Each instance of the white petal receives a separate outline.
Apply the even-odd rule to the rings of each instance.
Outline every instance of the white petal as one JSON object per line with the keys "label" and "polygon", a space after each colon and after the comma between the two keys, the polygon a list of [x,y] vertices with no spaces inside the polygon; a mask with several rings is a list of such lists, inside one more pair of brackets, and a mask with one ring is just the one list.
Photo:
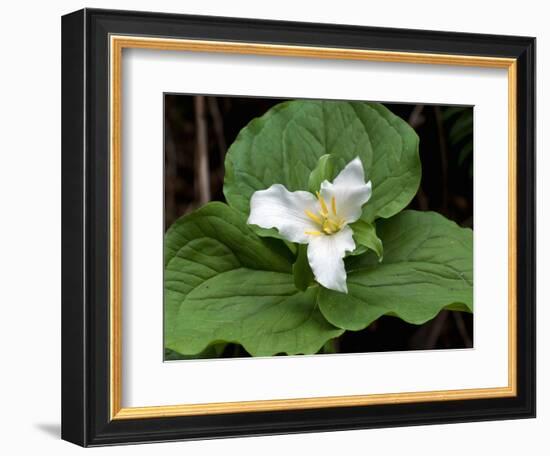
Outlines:
{"label": "white petal", "polygon": [[356,157],[339,173],[332,183],[325,181],[321,184],[320,195],[329,203],[334,196],[336,204],[336,211],[339,217],[343,218],[347,223],[351,223],[359,219],[362,211],[362,206],[370,199],[372,192],[372,186],[371,182],[365,183],[363,166],[360,159]]}
{"label": "white petal", "polygon": [[256,191],[252,196],[250,203],[250,215],[248,219],[248,223],[257,225],[263,228],[276,228],[283,237],[292,242],[303,243],[307,243],[311,236],[305,233],[308,231],[318,231],[319,227],[312,222],[307,216],[305,212],[307,210],[317,213],[318,202],[314,195],[308,192],[304,191],[289,192],[283,185],[275,184],[265,190]]}
{"label": "white petal", "polygon": [[347,293],[346,274],[345,267],[343,259],[347,250],[352,252],[355,248],[355,243],[352,236],[352,231],[350,227],[346,226],[337,233],[330,235],[322,235],[311,238],[307,251],[308,257],[308,261],[315,276],[316,281],[325,287],[337,291]]}

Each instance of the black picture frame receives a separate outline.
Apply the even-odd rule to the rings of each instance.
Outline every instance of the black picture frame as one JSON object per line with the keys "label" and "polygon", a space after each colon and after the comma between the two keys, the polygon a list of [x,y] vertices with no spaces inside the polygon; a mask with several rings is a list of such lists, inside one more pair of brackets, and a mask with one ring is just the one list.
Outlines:
{"label": "black picture frame", "polygon": [[[90,446],[159,441],[371,428],[535,417],[535,38],[488,35],[198,16],[138,12],[85,9],[64,16],[62,20],[62,387],[62,438],[79,445]],[[358,49],[513,58],[517,60],[517,217],[517,229],[517,395],[512,397],[271,411],[117,420],[110,419],[109,296],[110,292],[109,247],[109,38],[112,34]]]}

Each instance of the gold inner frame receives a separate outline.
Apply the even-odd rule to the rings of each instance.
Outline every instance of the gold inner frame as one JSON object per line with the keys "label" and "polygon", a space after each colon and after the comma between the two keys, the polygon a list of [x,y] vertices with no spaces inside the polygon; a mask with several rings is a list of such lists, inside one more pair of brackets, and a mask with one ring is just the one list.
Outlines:
{"label": "gold inner frame", "polygon": [[[175,39],[111,35],[110,40],[110,273],[110,409],[111,419],[125,419],[167,417],[229,413],[319,408],[383,404],[509,397],[517,395],[517,336],[516,331],[517,305],[516,274],[517,262],[516,179],[517,143],[516,139],[517,117],[517,59],[476,56],[400,52],[249,43]],[[121,370],[122,284],[121,228],[122,224],[121,138],[122,52],[125,48],[260,55],[326,59],[355,60],[495,68],[508,69],[508,79],[508,282],[508,385],[504,387],[416,392],[304,398],[139,407],[122,407],[121,400],[122,374]]]}

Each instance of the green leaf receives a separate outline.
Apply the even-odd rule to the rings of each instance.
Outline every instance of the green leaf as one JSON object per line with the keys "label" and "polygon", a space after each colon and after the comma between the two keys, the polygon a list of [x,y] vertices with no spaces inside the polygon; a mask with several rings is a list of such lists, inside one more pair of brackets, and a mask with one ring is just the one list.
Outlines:
{"label": "green leaf", "polygon": [[373,223],[369,223],[361,219],[351,225],[355,242],[360,246],[362,246],[366,249],[357,249],[363,252],[368,249],[372,250],[377,254],[379,261],[383,261],[383,246],[382,242],[376,233],[376,229]]}
{"label": "green leaf", "polygon": [[377,222],[377,231],[384,245],[384,262],[378,263],[373,255],[350,257],[346,260],[348,273],[348,295],[321,288],[319,296],[319,305],[322,313],[328,321],[338,327],[351,330],[361,330],[383,315],[393,315],[413,324],[421,324],[434,318],[443,308],[473,312],[473,234],[470,229],[462,228],[437,213],[429,212],[405,211],[390,219]]}
{"label": "green leaf", "polygon": [[449,136],[451,143],[456,144],[463,140],[463,139],[472,137],[473,129],[473,110],[467,108],[456,120],[452,125],[449,132]]}
{"label": "green leaf", "polygon": [[472,155],[473,151],[473,139],[467,141],[460,150],[457,161],[459,165],[462,165],[467,158]]}
{"label": "green leaf", "polygon": [[327,154],[320,157],[317,165],[310,174],[308,184],[308,188],[310,192],[315,193],[320,190],[321,183],[326,180],[331,181],[335,178],[336,174],[336,167],[335,160],[328,154]]}
{"label": "green leaf", "polygon": [[[219,245],[221,251],[230,250],[232,255],[238,260],[237,265],[252,265],[258,268],[264,268],[284,272],[290,270],[291,255],[280,241],[261,239],[253,232],[239,213],[222,202],[210,202],[192,213],[182,217],[172,224],[165,235],[164,248],[164,260],[166,268],[175,262],[185,261],[178,266],[187,265],[187,261],[198,263],[198,260],[205,260],[200,264],[206,268],[211,265],[209,250],[193,252],[193,246],[204,241]],[[223,262],[229,264],[233,264],[228,255],[222,256]],[[197,253],[196,257],[187,253]],[[213,262],[218,262],[221,258],[216,258]]]}
{"label": "green leaf", "polygon": [[442,107],[442,117],[445,122],[449,121],[450,119],[458,114],[462,114],[465,110],[465,109],[469,109],[462,106],[445,106],[447,107]]}
{"label": "green leaf", "polygon": [[240,343],[252,356],[267,356],[281,353],[292,354],[310,354],[318,352],[326,341],[342,334],[343,330],[334,327],[327,322],[316,307],[315,296],[320,288],[314,286],[301,293],[295,287],[292,275],[278,272],[254,270],[243,268],[226,272],[215,276],[192,290],[181,305],[176,326],[178,334],[178,345],[184,353],[195,353],[203,350],[206,345],[213,341],[222,341]]}
{"label": "green leaf", "polygon": [[259,238],[246,224],[240,214],[223,203],[215,202],[206,205],[193,213],[180,218],[170,227],[165,236],[164,247],[165,273],[165,342],[167,347],[179,351],[172,343],[177,336],[173,331],[180,304],[191,290],[205,280],[222,272],[245,266],[267,269],[290,273],[292,260],[288,250],[281,245],[280,241]]}
{"label": "green leaf", "polygon": [[301,292],[295,288],[292,267],[293,257],[280,240],[259,238],[246,223],[242,215],[223,203],[210,203],[193,213],[178,219],[165,235],[165,347],[184,355],[195,355],[210,345],[225,342],[241,343],[251,355],[314,353],[328,340],[344,332],[327,323],[316,306],[317,286]]}
{"label": "green leaf", "polygon": [[217,358],[221,356],[227,345],[226,343],[221,343],[208,346],[206,349],[197,354],[193,355],[183,355],[175,351],[169,349],[165,349],[165,355],[164,360],[167,361],[183,360],[194,359]]}
{"label": "green leaf", "polygon": [[402,210],[413,198],[419,186],[421,170],[418,152],[418,137],[412,128],[403,120],[393,114],[381,104],[361,102],[335,101],[295,100],[276,105],[261,117],[253,120],[241,131],[227,153],[225,167],[224,193],[228,204],[246,216],[249,212],[249,201],[255,191],[265,189],[276,183],[283,184],[290,191],[310,189],[309,176],[316,168],[321,157],[329,153],[337,172],[348,163],[357,156],[361,159],[367,179],[372,180],[373,192],[371,199],[364,207],[365,220],[370,222],[377,217],[388,218]]}
{"label": "green leaf", "polygon": [[307,245],[298,245],[298,249],[297,256],[296,260],[292,267],[295,285],[297,289],[304,291],[314,280],[314,275],[309,264],[307,256]]}
{"label": "green leaf", "polygon": [[415,132],[407,123],[380,104],[369,105],[383,118],[386,123],[380,122],[378,131],[375,127],[371,136],[374,153],[372,169],[369,174],[373,187],[372,197],[363,209],[362,220],[371,221],[378,217],[388,218],[398,213],[407,206],[416,194],[420,185],[421,173],[421,166],[418,151],[419,139]]}

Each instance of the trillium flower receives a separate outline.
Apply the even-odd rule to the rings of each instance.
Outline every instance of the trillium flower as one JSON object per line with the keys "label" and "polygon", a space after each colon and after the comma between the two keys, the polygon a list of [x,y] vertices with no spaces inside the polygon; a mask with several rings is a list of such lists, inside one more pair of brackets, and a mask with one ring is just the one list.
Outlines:
{"label": "trillium flower", "polygon": [[308,245],[307,250],[308,261],[317,282],[327,288],[347,293],[346,273],[343,259],[346,253],[354,250],[356,246],[353,237],[353,231],[349,225],[360,218],[363,205],[370,199],[372,192],[372,185],[370,181],[365,183],[364,172],[361,160],[357,157],[345,166],[332,183],[326,180],[322,182],[320,189],[315,195],[306,191],[289,192],[282,184],[275,184],[265,190],[256,191],[252,196],[250,203],[251,212],[247,223],[257,225],[263,228],[276,228],[281,236],[288,241]]}

